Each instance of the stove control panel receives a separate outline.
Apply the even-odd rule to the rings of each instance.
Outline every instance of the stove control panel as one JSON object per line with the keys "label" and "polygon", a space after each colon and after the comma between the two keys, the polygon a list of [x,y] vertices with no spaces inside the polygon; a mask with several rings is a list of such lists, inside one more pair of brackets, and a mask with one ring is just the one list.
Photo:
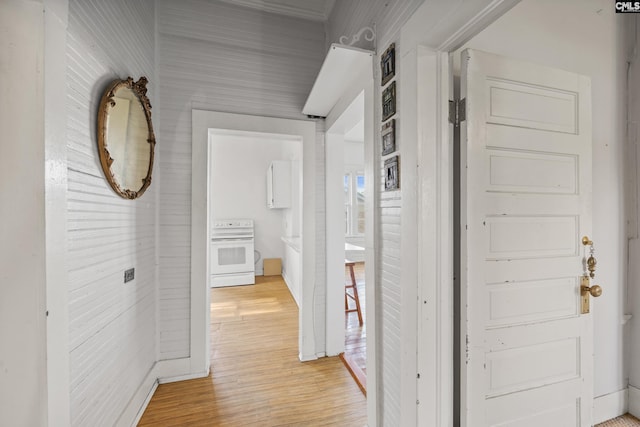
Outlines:
{"label": "stove control panel", "polygon": [[223,229],[244,228],[253,228],[253,220],[249,219],[242,219],[240,220],[215,220],[213,224],[213,228],[218,229]]}

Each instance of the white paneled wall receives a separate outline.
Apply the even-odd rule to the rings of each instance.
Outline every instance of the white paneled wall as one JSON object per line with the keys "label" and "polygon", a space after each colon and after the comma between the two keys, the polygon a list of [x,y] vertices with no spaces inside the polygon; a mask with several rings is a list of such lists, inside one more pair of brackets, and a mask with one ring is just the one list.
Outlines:
{"label": "white paneled wall", "polygon": [[[70,0],[67,51],[68,216],[67,227],[68,244],[69,340],[72,425],[114,425],[156,360],[156,189],[153,184],[140,199],[133,201],[120,198],[109,186],[103,174],[98,157],[96,137],[97,108],[105,86],[114,79],[146,75],[150,80],[149,95],[152,105],[157,105],[154,56],[155,46],[154,0],[130,0],[98,1]],[[135,267],[135,280],[124,284],[124,270]]]}
{"label": "white paneled wall", "polygon": [[[384,159],[390,157],[381,158],[379,150],[375,150],[375,159],[380,171],[380,184],[375,215],[378,219],[376,258],[377,259],[376,284],[379,317],[377,345],[378,360],[380,368],[378,381],[380,393],[378,396],[381,414],[379,421],[382,425],[399,425],[401,418],[400,411],[402,351],[404,345],[401,339],[402,286],[400,277],[401,269],[401,226],[412,227],[417,231],[417,224],[401,224],[402,200],[401,191],[384,192]],[[349,40],[363,27],[371,26],[376,28],[378,58],[374,63],[374,83],[376,87],[374,100],[376,130],[373,135],[378,135],[381,121],[381,94],[379,62],[380,55],[391,42],[396,42],[396,55],[399,51],[399,43],[397,35],[401,27],[416,9],[422,4],[423,0],[408,0],[393,2],[382,0],[356,0],[345,2],[336,2],[327,26],[327,44],[338,42],[341,36],[347,36]],[[400,74],[399,58],[396,56],[396,83],[399,88],[403,84],[398,78]],[[398,135],[396,142],[399,152],[393,153],[402,155],[402,135]],[[399,128],[402,112],[398,110],[396,117],[396,129]],[[364,43],[360,47],[371,47]]]}
{"label": "white paneled wall", "polygon": [[[266,13],[211,0],[189,0],[183,1],[159,0],[157,4],[161,111],[162,123],[158,133],[160,158],[158,168],[162,183],[160,197],[160,305],[160,359],[189,357],[190,311],[191,157],[191,110],[198,109],[285,118],[302,119],[301,110],[324,58],[324,30],[322,24]],[[319,187],[316,195],[305,195],[317,199],[319,224],[323,223],[324,187]],[[318,230],[317,264],[324,266],[321,258],[324,235]],[[324,155],[318,158],[318,183],[324,183]],[[324,268],[317,268],[316,283],[324,284]],[[323,313],[323,299],[317,298],[317,312]],[[322,144],[318,143],[318,153],[323,152]],[[325,335],[318,331],[317,336],[321,338]],[[319,342],[316,348],[324,348]]]}

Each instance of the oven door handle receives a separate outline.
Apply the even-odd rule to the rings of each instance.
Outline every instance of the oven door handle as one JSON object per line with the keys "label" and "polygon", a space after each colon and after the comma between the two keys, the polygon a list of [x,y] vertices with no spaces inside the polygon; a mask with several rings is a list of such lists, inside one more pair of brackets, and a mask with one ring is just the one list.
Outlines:
{"label": "oven door handle", "polygon": [[255,239],[252,237],[244,237],[240,238],[211,238],[211,242],[214,243],[236,242],[251,242]]}

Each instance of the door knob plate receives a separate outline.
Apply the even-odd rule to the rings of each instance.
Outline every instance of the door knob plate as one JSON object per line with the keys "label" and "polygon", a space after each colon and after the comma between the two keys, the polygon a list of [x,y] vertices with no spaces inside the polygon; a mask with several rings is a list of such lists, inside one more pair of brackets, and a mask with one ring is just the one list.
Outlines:
{"label": "door knob plate", "polygon": [[602,288],[598,285],[588,286],[590,285],[589,276],[586,275],[581,277],[581,313],[586,314],[590,312],[590,297],[598,297],[602,295]]}

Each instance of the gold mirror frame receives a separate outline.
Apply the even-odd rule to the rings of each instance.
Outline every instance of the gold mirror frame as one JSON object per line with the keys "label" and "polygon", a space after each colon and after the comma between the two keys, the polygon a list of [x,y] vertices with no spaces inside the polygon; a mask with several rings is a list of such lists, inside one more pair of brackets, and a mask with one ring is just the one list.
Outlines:
{"label": "gold mirror frame", "polygon": [[[143,76],[135,83],[133,78],[129,77],[125,80],[115,80],[107,87],[101,99],[98,111],[98,136],[97,134],[99,156],[101,165],[106,178],[110,185],[117,194],[126,199],[135,199],[141,196],[150,185],[154,160],[155,142],[156,144],[151,118],[151,106],[149,100],[146,95],[148,79]],[[128,88],[134,93],[140,102],[146,118],[148,132],[146,141],[149,145],[150,154],[148,167],[146,175],[141,183],[141,187],[137,189],[125,188],[117,180],[111,167],[114,161],[108,148],[108,130],[107,128],[110,109],[114,107],[116,103],[113,99],[117,91],[122,88]]]}

